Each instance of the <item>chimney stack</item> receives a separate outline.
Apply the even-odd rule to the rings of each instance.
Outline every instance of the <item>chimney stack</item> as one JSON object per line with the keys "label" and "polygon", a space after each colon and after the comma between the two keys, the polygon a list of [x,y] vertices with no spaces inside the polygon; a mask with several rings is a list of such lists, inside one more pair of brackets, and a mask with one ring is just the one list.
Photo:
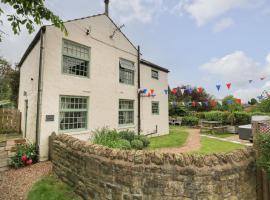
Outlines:
{"label": "chimney stack", "polygon": [[105,13],[108,17],[109,15],[109,0],[104,0],[105,6]]}

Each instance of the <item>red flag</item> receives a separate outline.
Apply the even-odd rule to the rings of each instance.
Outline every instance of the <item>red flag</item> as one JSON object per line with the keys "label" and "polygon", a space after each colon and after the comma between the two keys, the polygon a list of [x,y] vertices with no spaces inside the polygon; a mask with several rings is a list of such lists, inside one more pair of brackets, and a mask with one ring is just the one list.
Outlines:
{"label": "red flag", "polygon": [[194,100],[192,103],[193,108],[194,107],[196,106],[196,102]]}
{"label": "red flag", "polygon": [[176,95],[177,91],[177,88],[175,88],[172,90],[172,94]]}
{"label": "red flag", "polygon": [[264,76],[259,79],[262,80],[266,79],[266,77]]}
{"label": "red flag", "polygon": [[214,107],[217,105],[217,102],[214,100],[211,101],[211,106]]}
{"label": "red flag", "polygon": [[226,85],[229,90],[231,87],[231,83],[227,83]]}
{"label": "red flag", "polygon": [[241,99],[236,99],[236,103],[241,105]]}
{"label": "red flag", "polygon": [[150,97],[151,93],[150,95],[150,91],[147,96]]}
{"label": "red flag", "polygon": [[199,93],[202,93],[203,92],[203,88],[199,87],[198,90]]}
{"label": "red flag", "polygon": [[154,94],[154,89],[150,89],[150,93],[153,94]]}

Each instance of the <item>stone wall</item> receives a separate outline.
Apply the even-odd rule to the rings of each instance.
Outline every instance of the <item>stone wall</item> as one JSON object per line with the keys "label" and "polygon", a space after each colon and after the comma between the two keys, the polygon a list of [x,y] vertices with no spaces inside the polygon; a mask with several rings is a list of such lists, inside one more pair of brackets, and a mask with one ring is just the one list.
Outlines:
{"label": "stone wall", "polygon": [[182,199],[187,200],[205,200],[209,199],[222,200],[249,200],[256,199],[256,181],[254,165],[254,153],[252,149],[239,150],[229,154],[221,154],[205,156],[198,156],[186,154],[170,154],[160,153],[153,151],[131,151],[117,150],[81,141],[70,136],[66,135],[57,135],[52,143],[52,151],[51,151],[54,173],[70,186],[75,187],[77,193],[81,195],[84,199],[91,199],[104,200],[108,199],[121,200],[178,200]]}

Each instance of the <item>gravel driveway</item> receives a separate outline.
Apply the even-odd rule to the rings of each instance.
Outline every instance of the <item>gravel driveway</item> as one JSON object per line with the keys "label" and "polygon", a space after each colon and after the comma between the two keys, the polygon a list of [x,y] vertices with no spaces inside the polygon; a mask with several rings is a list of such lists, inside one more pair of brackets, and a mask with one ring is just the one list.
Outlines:
{"label": "gravel driveway", "polygon": [[4,172],[0,172],[0,200],[25,200],[27,196],[27,194],[35,182],[39,181],[41,178],[45,176],[50,174],[52,170],[52,167],[51,162],[43,162],[36,164],[29,167],[18,169],[17,170],[13,169]]}

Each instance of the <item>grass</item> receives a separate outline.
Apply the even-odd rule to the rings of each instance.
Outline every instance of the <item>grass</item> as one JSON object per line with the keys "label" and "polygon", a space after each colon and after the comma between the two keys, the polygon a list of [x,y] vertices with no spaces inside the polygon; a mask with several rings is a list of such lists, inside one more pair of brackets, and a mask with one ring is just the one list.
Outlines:
{"label": "grass", "polygon": [[201,137],[201,142],[202,148],[201,146],[200,150],[192,152],[192,153],[204,155],[215,153],[228,153],[235,150],[240,149],[244,147],[244,145],[240,144],[238,144],[230,142],[222,141],[215,139],[205,137]]}
{"label": "grass", "polygon": [[71,188],[53,176],[48,176],[35,184],[32,188],[28,195],[27,200],[79,200],[82,199],[78,197]]}
{"label": "grass", "polygon": [[183,128],[174,127],[170,127],[170,133],[167,135],[156,137],[150,138],[150,142],[149,149],[167,148],[172,147],[180,147],[185,143],[188,136],[188,132]]}

